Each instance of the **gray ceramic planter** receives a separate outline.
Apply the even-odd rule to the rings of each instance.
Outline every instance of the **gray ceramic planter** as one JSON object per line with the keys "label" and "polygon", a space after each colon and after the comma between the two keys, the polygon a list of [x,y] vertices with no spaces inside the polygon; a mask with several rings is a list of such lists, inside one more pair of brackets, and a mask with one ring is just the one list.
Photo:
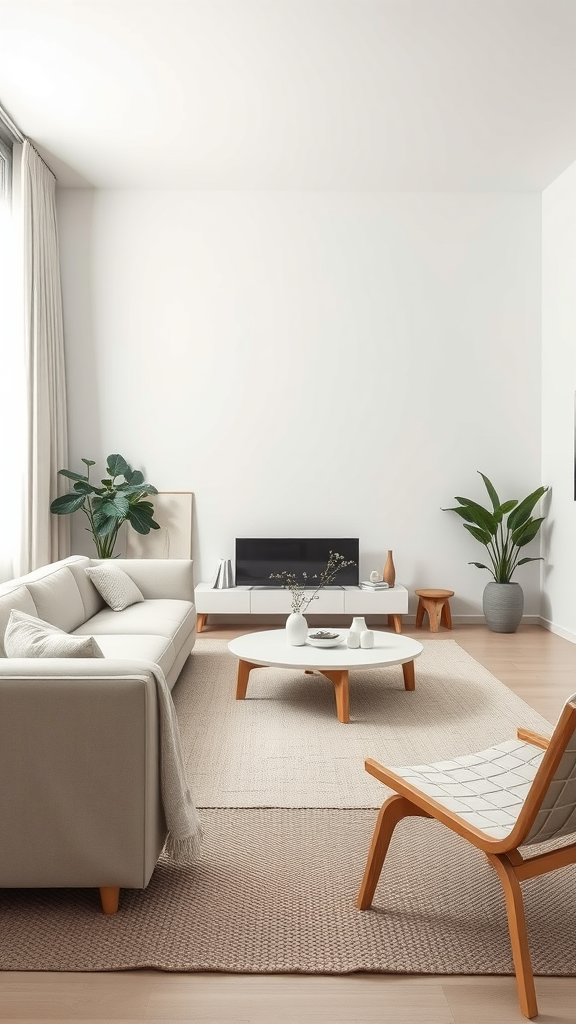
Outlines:
{"label": "gray ceramic planter", "polygon": [[516,583],[503,583],[489,582],[485,588],[483,596],[483,609],[487,625],[492,631],[504,633],[511,633],[516,631],[522,618],[524,603],[524,595],[521,586]]}

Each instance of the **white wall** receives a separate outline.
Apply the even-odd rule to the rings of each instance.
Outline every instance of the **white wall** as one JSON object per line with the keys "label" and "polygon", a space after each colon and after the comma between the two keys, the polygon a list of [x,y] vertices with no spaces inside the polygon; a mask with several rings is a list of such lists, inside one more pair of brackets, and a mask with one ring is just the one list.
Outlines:
{"label": "white wall", "polygon": [[[538,194],[220,193],[62,190],[59,194],[69,398],[71,461],[120,451],[159,488],[195,491],[197,579],[210,577],[218,557],[232,557],[235,535],[355,535],[361,539],[361,576],[383,564],[387,548],[393,548],[398,580],[408,586],[447,586],[456,591],[455,615],[478,615],[488,574],[466,564],[485,555],[454,515],[439,511],[458,493],[485,500],[478,469],[488,474],[504,497],[523,497],[541,482],[540,345],[541,206]],[[519,569],[528,615],[539,612],[538,567]],[[76,549],[91,551],[89,539],[76,522]]]}
{"label": "white wall", "polygon": [[572,164],[543,194],[543,277],[542,292],[543,316],[543,361],[542,366],[543,388],[542,477],[553,489],[549,521],[545,524],[543,552],[546,556],[542,574],[543,586],[542,615],[555,631],[576,643],[576,608],[575,591],[576,569],[576,505],[574,493],[576,354],[576,164]]}

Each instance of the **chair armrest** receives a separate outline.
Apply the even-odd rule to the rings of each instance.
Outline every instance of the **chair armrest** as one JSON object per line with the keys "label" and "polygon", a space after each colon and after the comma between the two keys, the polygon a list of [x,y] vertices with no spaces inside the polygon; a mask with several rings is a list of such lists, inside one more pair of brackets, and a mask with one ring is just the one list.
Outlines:
{"label": "chair armrest", "polygon": [[547,749],[549,745],[550,740],[530,730],[519,728],[517,731],[517,739],[528,742],[543,749]]}

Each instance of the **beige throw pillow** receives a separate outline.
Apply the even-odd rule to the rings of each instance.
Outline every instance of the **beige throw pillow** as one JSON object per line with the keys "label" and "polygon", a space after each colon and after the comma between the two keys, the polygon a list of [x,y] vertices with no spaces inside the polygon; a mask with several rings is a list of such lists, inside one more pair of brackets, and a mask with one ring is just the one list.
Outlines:
{"label": "beige throw pillow", "polygon": [[123,610],[131,605],[144,601],[144,597],[139,589],[129,576],[118,566],[111,562],[84,569],[85,571],[105,601],[113,611]]}
{"label": "beige throw pillow", "polygon": [[20,611],[12,610],[5,633],[4,644],[7,658],[100,658],[105,656],[92,636],[73,636],[40,619]]}

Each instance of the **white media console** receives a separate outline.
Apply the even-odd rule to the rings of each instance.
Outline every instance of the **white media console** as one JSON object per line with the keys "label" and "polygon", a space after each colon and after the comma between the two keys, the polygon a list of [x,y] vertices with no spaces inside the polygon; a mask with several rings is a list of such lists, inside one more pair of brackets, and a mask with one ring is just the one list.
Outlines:
{"label": "white media console", "polygon": [[[307,610],[306,615],[361,615],[366,616],[383,615],[388,617],[388,624],[393,625],[397,634],[402,632],[402,615],[408,613],[408,591],[404,586],[397,584],[389,589],[374,592],[362,590],[357,586],[334,587],[321,590],[318,598],[311,603]],[[200,583],[195,589],[195,600],[197,615],[197,631],[201,633],[210,614],[239,615],[289,614],[291,610],[291,594],[285,589],[241,586],[224,589],[213,589],[210,583]]]}

